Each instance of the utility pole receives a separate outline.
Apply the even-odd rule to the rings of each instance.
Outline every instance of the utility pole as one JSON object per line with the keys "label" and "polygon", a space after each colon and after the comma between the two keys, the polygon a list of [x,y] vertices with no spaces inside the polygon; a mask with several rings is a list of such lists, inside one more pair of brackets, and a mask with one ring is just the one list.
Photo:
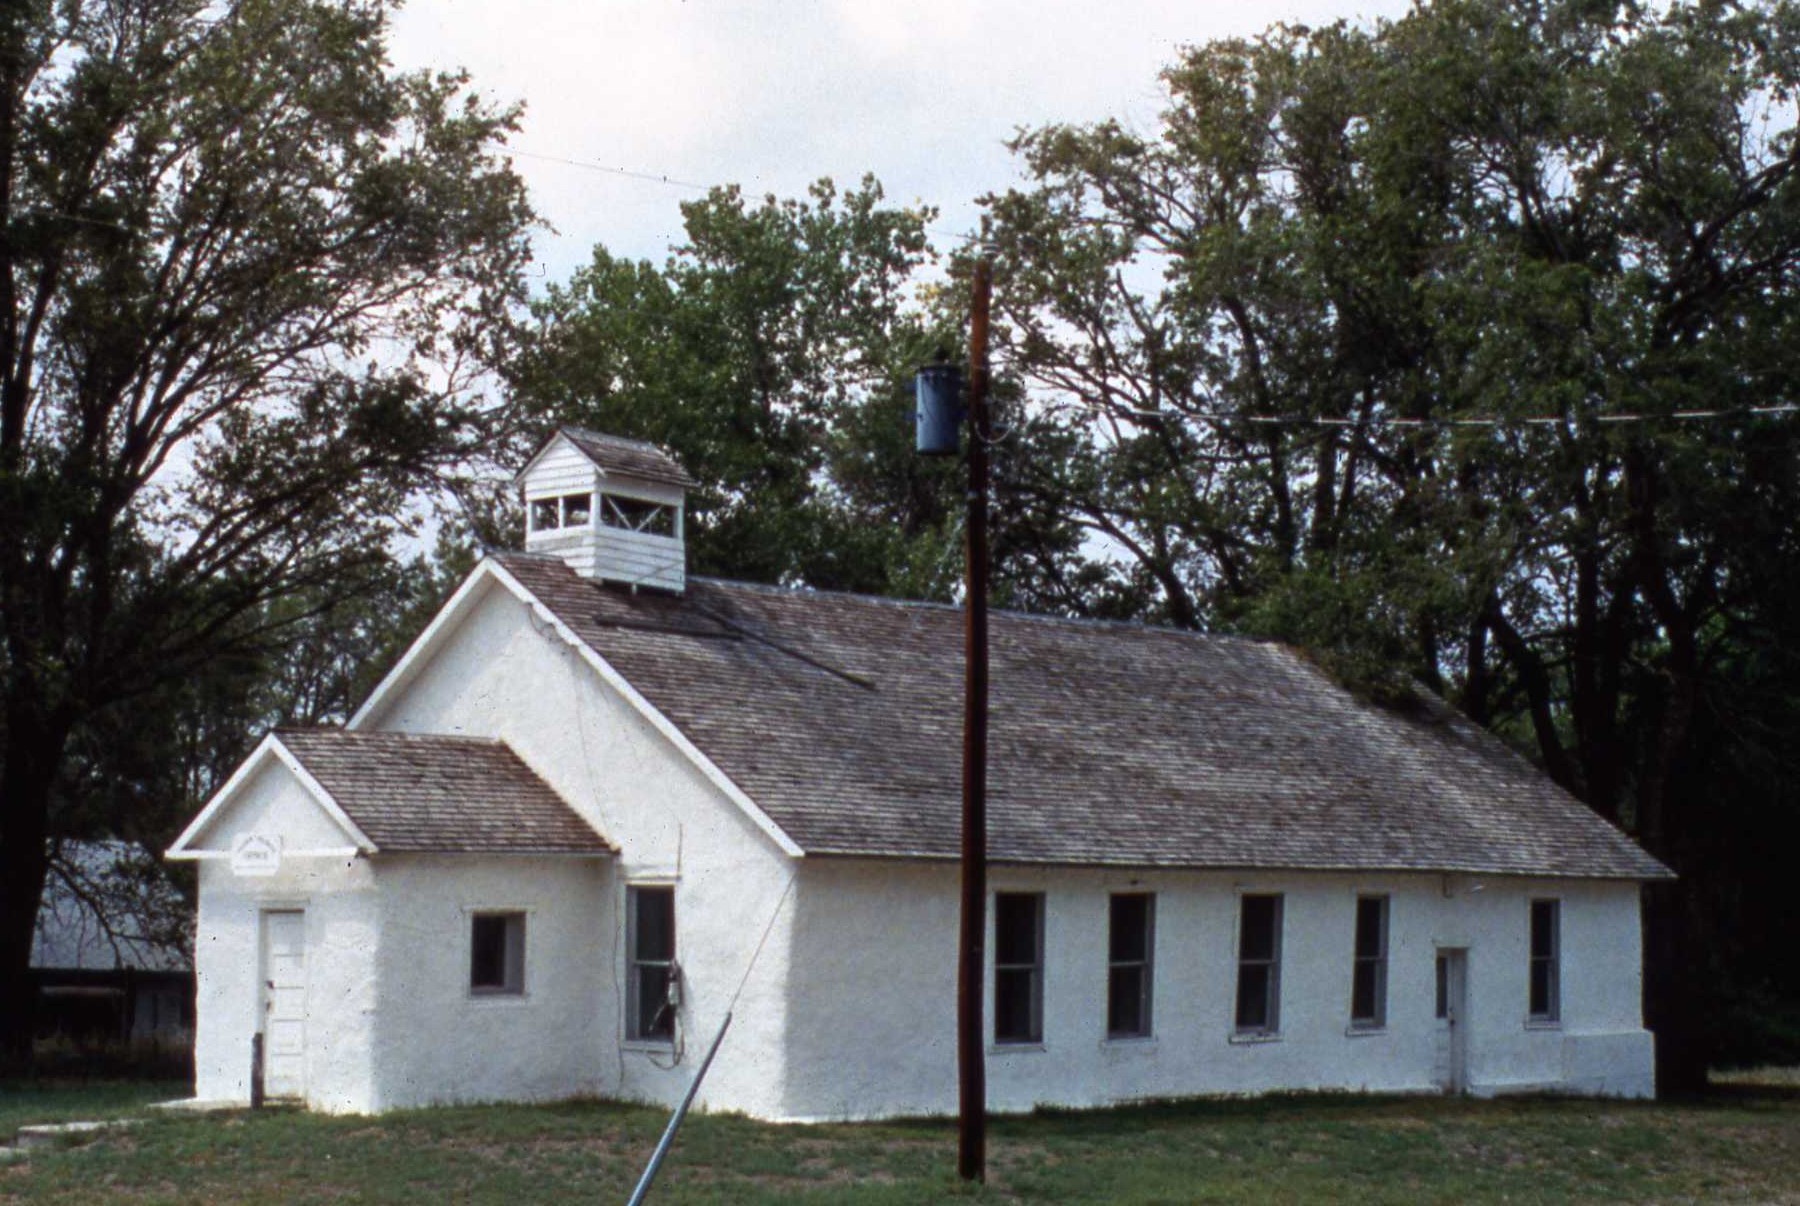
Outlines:
{"label": "utility pole", "polygon": [[[959,1083],[959,1176],[966,1181],[985,1181],[985,1048],[982,1029],[987,845],[986,786],[988,700],[988,603],[989,554],[987,537],[991,424],[988,407],[988,337],[992,265],[985,257],[974,264],[967,402],[968,406],[965,635],[965,695],[961,891],[958,961],[957,1044]],[[958,448],[957,428],[961,418],[959,375],[954,365],[940,362],[920,369],[917,379],[917,450],[925,455],[954,455]]]}
{"label": "utility pole", "polygon": [[985,1181],[985,1053],[982,1030],[987,842],[986,817],[986,783],[988,711],[988,598],[989,556],[987,536],[991,426],[988,413],[988,331],[992,267],[985,257],[975,263],[971,317],[969,378],[968,507],[966,526],[965,699],[958,1040],[959,1068],[959,1176],[966,1181]]}

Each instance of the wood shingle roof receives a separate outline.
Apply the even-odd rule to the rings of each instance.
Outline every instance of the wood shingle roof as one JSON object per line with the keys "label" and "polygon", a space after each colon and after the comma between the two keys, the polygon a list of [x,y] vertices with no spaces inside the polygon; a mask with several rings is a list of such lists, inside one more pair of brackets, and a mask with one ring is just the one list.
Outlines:
{"label": "wood shingle roof", "polygon": [[559,428],[559,433],[565,437],[592,462],[604,471],[689,488],[697,484],[668,453],[651,443],[565,425]]}
{"label": "wood shingle roof", "polygon": [[[1272,643],[1148,627],[996,613],[991,617],[990,857],[999,862],[1137,867],[1399,870],[1615,878],[1664,878],[1666,868],[1478,725],[1435,699],[1406,714],[1362,703],[1293,650]],[[685,596],[633,593],[580,578],[555,557],[499,553],[497,563],[662,713],[809,855],[954,858],[959,846],[963,613],[952,607],[693,579]]]}
{"label": "wood shingle roof", "polygon": [[282,729],[274,735],[382,853],[606,854],[612,847],[502,741],[460,737],[319,729]]}

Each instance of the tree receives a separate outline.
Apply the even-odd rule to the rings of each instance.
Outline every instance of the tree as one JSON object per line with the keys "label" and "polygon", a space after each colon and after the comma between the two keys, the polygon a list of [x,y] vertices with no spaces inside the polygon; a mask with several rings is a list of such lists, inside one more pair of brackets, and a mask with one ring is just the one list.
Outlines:
{"label": "tree", "polygon": [[[540,307],[538,337],[514,375],[515,394],[545,422],[569,422],[651,440],[669,448],[701,485],[689,502],[689,559],[694,571],[759,581],[939,599],[954,597],[961,580],[961,493],[958,467],[913,452],[912,377],[921,363],[960,356],[968,291],[958,284],[920,284],[916,275],[935,258],[926,235],[932,212],[889,207],[879,183],[867,177],[852,191],[820,180],[803,199],[748,201],[734,185],[682,206],[688,240],[661,267],[618,259],[603,249]],[[998,594],[1016,603],[1067,608],[1076,586],[1056,573],[1080,539],[1075,528],[1009,487],[1053,433],[1014,405],[995,459],[997,489],[1007,502],[993,538]],[[999,383],[1002,403],[1018,402],[1017,383]]]}
{"label": "tree", "polygon": [[[566,286],[553,287],[541,311],[541,338],[516,380],[516,392],[540,415],[655,441],[669,448],[701,485],[689,504],[690,563],[698,572],[864,590],[879,580],[887,529],[848,523],[826,478],[834,458],[853,459],[888,436],[867,408],[878,398],[896,437],[902,433],[895,392],[930,337],[911,301],[912,275],[930,256],[924,229],[931,213],[886,206],[878,183],[869,180],[842,194],[827,180],[814,185],[805,200],[748,202],[734,185],[682,205],[687,240],[662,267],[617,259],[601,247]],[[888,495],[911,503],[899,526],[913,536],[937,519],[920,467]],[[840,427],[861,437],[854,450],[833,439]]]}
{"label": "tree", "polygon": [[1602,0],[1443,0],[1372,28],[1290,28],[1197,48],[1164,74],[1171,105],[1152,135],[1109,124],[1029,130],[1017,142],[1035,186],[989,199],[1011,363],[1086,442],[1087,471],[1043,480],[1041,493],[1106,541],[1110,578],[1153,588],[1152,613],[1182,625],[1242,628],[1315,645],[1361,688],[1388,693],[1392,668],[1458,699],[1470,714],[1529,744],[1549,773],[1634,833],[1686,878],[1650,896],[1648,1007],[1667,1087],[1694,1085],[1711,1053],[1710,965],[1727,930],[1774,949],[1772,911],[1718,889],[1749,862],[1713,840],[1722,816],[1766,807],[1717,797],[1703,785],[1728,766],[1741,783],[1781,751],[1773,734],[1723,734],[1708,711],[1742,681],[1791,699],[1792,666],[1769,625],[1783,603],[1769,566],[1786,562],[1800,500],[1800,423],[1789,412],[1799,363],[1800,157],[1794,123],[1800,13],[1788,3],[1646,7]]}
{"label": "tree", "polygon": [[12,1057],[28,1053],[31,1000],[23,985],[50,839],[106,810],[87,772],[118,752],[107,735],[134,731],[144,708],[275,649],[286,634],[384,562],[409,498],[486,449],[491,416],[469,377],[498,354],[520,286],[530,215],[520,182],[494,152],[516,115],[476,101],[459,74],[395,74],[381,49],[390,0],[23,0],[0,21],[0,531],[0,1041]]}

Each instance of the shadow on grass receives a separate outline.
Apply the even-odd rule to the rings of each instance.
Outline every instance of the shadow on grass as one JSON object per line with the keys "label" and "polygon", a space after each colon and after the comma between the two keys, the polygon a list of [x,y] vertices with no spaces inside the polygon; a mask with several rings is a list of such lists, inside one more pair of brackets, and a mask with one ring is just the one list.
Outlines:
{"label": "shadow on grass", "polygon": [[1736,1109],[1800,1109],[1800,1085],[1739,1083],[1716,1083],[1709,1086],[1703,1093],[1669,1099],[1669,1103],[1698,1108],[1714,1107]]}

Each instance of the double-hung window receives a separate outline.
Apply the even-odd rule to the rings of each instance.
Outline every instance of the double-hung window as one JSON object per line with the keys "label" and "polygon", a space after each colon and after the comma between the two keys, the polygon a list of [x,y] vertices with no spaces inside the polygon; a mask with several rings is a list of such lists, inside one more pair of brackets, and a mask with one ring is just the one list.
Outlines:
{"label": "double-hung window", "polygon": [[470,968],[470,993],[478,995],[523,995],[525,963],[525,914],[520,911],[475,912],[471,917]]}
{"label": "double-hung window", "polygon": [[677,977],[674,890],[672,886],[635,886],[628,888],[628,965],[627,1038],[637,1042],[664,1042],[673,1040],[679,988]]}
{"label": "double-hung window", "polygon": [[1551,1024],[1560,1020],[1560,902],[1555,899],[1537,899],[1530,902],[1529,1020],[1535,1023]]}
{"label": "double-hung window", "polygon": [[1152,1035],[1154,895],[1145,893],[1114,894],[1110,899],[1107,1028],[1107,1038],[1140,1038]]}
{"label": "double-hung window", "polygon": [[1389,898],[1385,896],[1362,896],[1357,899],[1354,942],[1354,955],[1351,1009],[1352,1029],[1375,1030],[1384,1028],[1387,988]]}
{"label": "double-hung window", "polygon": [[1237,1033],[1245,1035],[1273,1035],[1279,1032],[1280,964],[1283,898],[1280,894],[1246,894],[1241,897],[1238,972],[1235,1026]]}
{"label": "double-hung window", "polygon": [[994,897],[995,938],[994,952],[994,1040],[996,1044],[1042,1043],[1042,993],[1044,962],[1044,895],[1036,893],[996,893]]}

